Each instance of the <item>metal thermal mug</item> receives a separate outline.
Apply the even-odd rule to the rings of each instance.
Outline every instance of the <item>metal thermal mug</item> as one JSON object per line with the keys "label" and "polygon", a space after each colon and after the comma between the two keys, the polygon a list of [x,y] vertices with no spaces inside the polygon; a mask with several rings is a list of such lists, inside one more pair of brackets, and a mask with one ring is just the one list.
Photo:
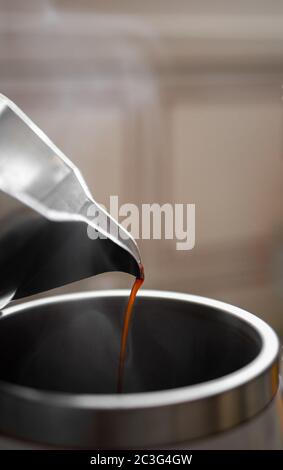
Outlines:
{"label": "metal thermal mug", "polygon": [[0,448],[24,448],[160,449],[164,448],[189,449],[282,449],[282,392],[279,387],[279,341],[272,329],[264,322],[246,311],[218,301],[184,294],[155,291],[142,291],[137,299],[130,336],[125,372],[124,394],[116,394],[116,385],[122,316],[128,296],[128,291],[103,291],[94,293],[74,294],[28,302],[4,309],[0,322]]}

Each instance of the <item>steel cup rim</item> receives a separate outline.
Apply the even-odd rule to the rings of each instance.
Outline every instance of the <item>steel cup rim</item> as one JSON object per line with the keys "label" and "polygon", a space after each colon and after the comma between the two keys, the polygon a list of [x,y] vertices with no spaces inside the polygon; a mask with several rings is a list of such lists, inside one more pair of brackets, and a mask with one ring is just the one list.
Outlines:
{"label": "steel cup rim", "polygon": [[[147,298],[155,298],[182,301],[206,306],[223,311],[243,321],[256,330],[262,340],[262,347],[258,356],[244,367],[223,377],[193,385],[167,390],[137,393],[95,395],[83,394],[76,395],[70,393],[35,390],[28,387],[10,384],[0,381],[0,386],[9,387],[15,393],[21,393],[32,399],[41,399],[62,402],[70,406],[86,408],[120,409],[142,408],[156,406],[166,406],[184,402],[200,400],[224,393],[228,391],[242,386],[246,383],[254,380],[269,368],[278,356],[280,346],[278,338],[272,328],[265,322],[255,315],[245,310],[222,301],[195,295],[170,291],[152,290],[145,289],[138,293],[138,297]],[[55,303],[60,303],[105,297],[127,297],[130,291],[126,289],[105,290],[58,295],[29,301],[4,309],[2,318],[44,305]]]}

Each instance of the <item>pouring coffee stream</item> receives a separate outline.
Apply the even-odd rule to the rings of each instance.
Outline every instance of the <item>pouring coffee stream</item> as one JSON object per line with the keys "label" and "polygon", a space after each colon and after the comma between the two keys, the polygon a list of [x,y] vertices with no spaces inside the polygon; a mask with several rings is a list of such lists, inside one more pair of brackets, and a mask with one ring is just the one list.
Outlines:
{"label": "pouring coffee stream", "polygon": [[[4,96],[0,95],[0,287],[0,306],[2,310],[12,299],[19,299],[36,294],[105,272],[118,271],[129,273],[136,277],[124,318],[119,361],[118,382],[118,391],[121,392],[128,333],[135,296],[144,279],[144,273],[138,247],[131,235],[120,225],[98,204],[94,200],[79,170],[14,103]],[[89,237],[87,231],[88,226],[98,235],[93,239]],[[95,218],[88,215],[90,207]],[[104,223],[98,224],[99,219]]]}
{"label": "pouring coffee stream", "polygon": [[117,392],[120,393],[122,392],[123,383],[124,367],[125,362],[128,336],[130,325],[131,320],[133,312],[133,308],[137,294],[144,281],[144,270],[142,265],[141,268],[141,277],[136,279],[133,285],[125,312],[124,316],[122,333],[121,338],[121,343],[119,361],[118,375],[117,388]]}

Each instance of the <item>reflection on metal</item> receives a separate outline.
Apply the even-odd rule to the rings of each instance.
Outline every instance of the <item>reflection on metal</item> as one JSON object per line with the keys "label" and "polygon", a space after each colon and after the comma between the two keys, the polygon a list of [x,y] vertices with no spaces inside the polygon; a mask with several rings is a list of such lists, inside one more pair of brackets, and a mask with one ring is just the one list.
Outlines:
{"label": "reflection on metal", "polygon": [[[2,308],[11,297],[20,298],[56,287],[106,271],[124,271],[140,277],[140,256],[138,248],[132,237],[94,201],[79,171],[67,158],[16,105],[1,94],[0,104],[0,203],[4,210],[4,216],[1,221],[0,238],[0,304]],[[98,227],[93,219],[87,216],[90,205],[98,214],[103,213],[107,223],[106,227]],[[88,224],[105,236],[91,241],[87,235]]]}
{"label": "reflection on metal", "polygon": [[197,438],[202,439],[214,433],[231,429],[244,421],[251,420],[271,401],[278,391],[278,365],[279,343],[275,334],[267,324],[250,313],[222,302],[185,294],[155,291],[143,291],[138,295],[131,335],[130,349],[125,371],[125,394],[115,395],[117,360],[120,342],[120,323],[129,291],[120,290],[61,296],[32,302],[5,309],[0,322],[0,432],[37,442],[62,446],[109,448],[129,448],[163,446],[181,443]]}

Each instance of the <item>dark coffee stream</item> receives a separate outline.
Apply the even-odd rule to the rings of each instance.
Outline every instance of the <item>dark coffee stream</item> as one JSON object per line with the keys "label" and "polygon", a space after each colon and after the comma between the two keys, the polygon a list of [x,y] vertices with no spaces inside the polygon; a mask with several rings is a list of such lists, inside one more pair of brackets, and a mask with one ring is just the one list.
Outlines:
{"label": "dark coffee stream", "polygon": [[124,368],[126,356],[127,348],[127,343],[130,325],[131,320],[133,312],[133,308],[137,294],[144,281],[144,269],[141,265],[141,277],[136,279],[133,285],[128,302],[124,315],[122,333],[121,337],[121,341],[119,361],[118,375],[117,388],[117,392],[120,393],[122,392],[123,384]]}

